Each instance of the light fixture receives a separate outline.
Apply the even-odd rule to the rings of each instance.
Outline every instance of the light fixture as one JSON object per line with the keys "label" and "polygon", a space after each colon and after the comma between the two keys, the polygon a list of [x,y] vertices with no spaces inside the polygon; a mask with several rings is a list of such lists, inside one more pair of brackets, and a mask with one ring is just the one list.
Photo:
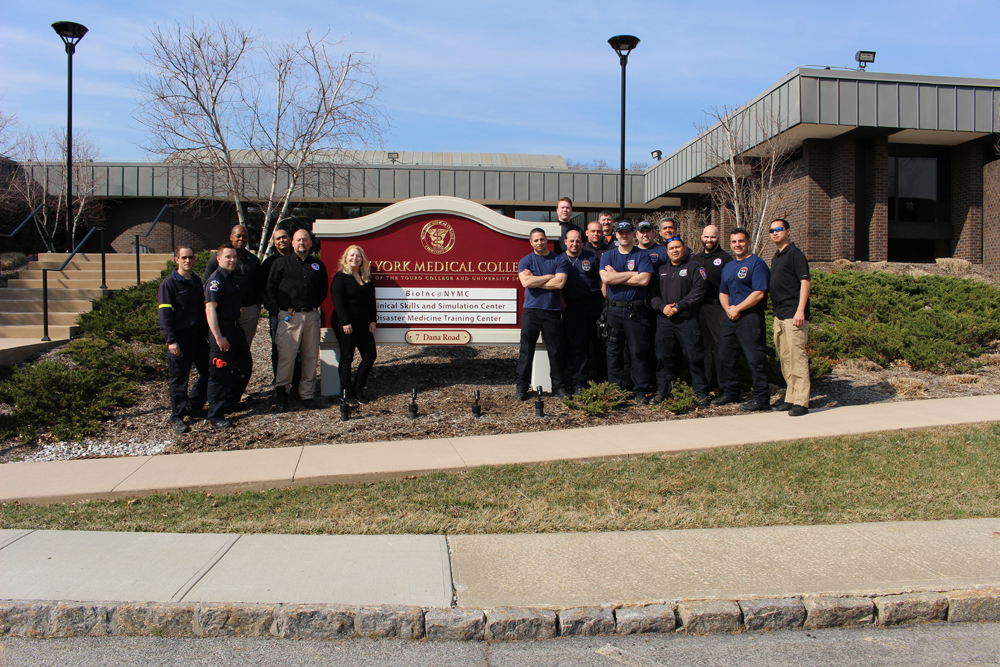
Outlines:
{"label": "light fixture", "polygon": [[654,160],[659,161],[662,157],[662,151],[660,150],[655,150],[651,152],[651,155]]}
{"label": "light fixture", "polygon": [[639,38],[631,35],[617,35],[608,39],[608,43],[619,56],[622,74],[621,79],[621,142],[620,165],[620,189],[619,193],[620,205],[620,211],[619,220],[623,220],[625,215],[625,144],[626,78],[626,68],[629,54],[640,42]]}
{"label": "light fixture", "polygon": [[387,155],[388,159],[393,163],[397,162],[399,159],[399,153],[397,152],[388,152]]}
{"label": "light fixture", "polygon": [[[66,221],[67,229],[75,229],[72,225],[72,120],[72,88],[73,76],[72,63],[76,45],[88,31],[86,27],[78,23],[67,21],[57,21],[50,25],[61,38],[64,43],[68,59],[67,92],[66,160]],[[70,238],[70,248],[75,247],[75,237]]]}
{"label": "light fixture", "polygon": [[875,62],[876,51],[857,51],[854,58],[859,65],[859,70],[865,71],[867,64]]}

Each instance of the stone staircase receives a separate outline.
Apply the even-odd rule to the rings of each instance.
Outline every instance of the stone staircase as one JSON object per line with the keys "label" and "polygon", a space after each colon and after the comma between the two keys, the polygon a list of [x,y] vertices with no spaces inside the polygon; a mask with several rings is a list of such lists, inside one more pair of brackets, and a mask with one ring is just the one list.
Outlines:
{"label": "stone staircase", "polygon": [[[102,296],[108,291],[136,284],[135,254],[106,254],[106,290],[101,289],[101,254],[79,254],[61,271],[55,271],[65,260],[67,254],[53,253],[41,253],[37,261],[30,261],[27,269],[20,271],[18,278],[9,280],[7,288],[0,289],[0,364],[18,363],[37,351],[65,343],[79,331],[76,324],[79,314],[91,310],[91,300]],[[157,278],[172,254],[140,254],[140,281]],[[49,342],[43,342],[42,269],[50,269],[48,279]]]}

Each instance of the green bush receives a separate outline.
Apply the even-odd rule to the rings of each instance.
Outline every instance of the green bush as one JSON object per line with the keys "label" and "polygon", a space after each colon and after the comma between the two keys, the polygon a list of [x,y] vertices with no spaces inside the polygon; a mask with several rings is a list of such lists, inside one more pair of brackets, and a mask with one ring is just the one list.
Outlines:
{"label": "green bush", "polygon": [[[216,251],[211,249],[197,253],[193,265],[192,270],[195,275],[202,277],[207,267],[209,261]],[[177,264],[171,259],[167,261],[166,267],[161,273],[161,278],[165,278],[170,275],[173,271],[177,269]]]}
{"label": "green bush", "polygon": [[[155,364],[142,351],[131,344],[120,341],[113,343],[106,340],[86,338],[73,340],[66,348],[64,353],[82,367],[107,373],[126,380],[141,380],[164,368],[163,364]],[[165,358],[164,345],[153,347],[155,359]]]}
{"label": "green bush", "polygon": [[133,287],[112,291],[107,295],[94,300],[91,311],[80,315],[78,323],[83,333],[97,339],[132,341],[151,343],[162,342],[162,336],[159,329],[157,307],[157,291],[161,280],[152,280]]}
{"label": "green bush", "polygon": [[100,370],[87,368],[67,369],[64,364],[54,361],[44,361],[35,364],[13,369],[0,385],[0,402],[16,406],[12,414],[0,416],[0,438],[20,437],[23,442],[32,442],[38,435],[39,427],[49,427],[53,436],[59,439],[68,439],[99,432],[102,428],[102,422],[111,416],[115,408],[134,404],[130,382]]}
{"label": "green bush", "polygon": [[609,382],[597,383],[590,381],[588,386],[581,394],[567,397],[563,399],[564,405],[571,409],[580,410],[591,416],[601,416],[624,404],[630,394]]}
{"label": "green bush", "polygon": [[669,398],[660,404],[661,408],[676,415],[679,415],[690,411],[696,408],[698,404],[698,399],[693,389],[686,383],[682,381],[677,381],[674,384]]}

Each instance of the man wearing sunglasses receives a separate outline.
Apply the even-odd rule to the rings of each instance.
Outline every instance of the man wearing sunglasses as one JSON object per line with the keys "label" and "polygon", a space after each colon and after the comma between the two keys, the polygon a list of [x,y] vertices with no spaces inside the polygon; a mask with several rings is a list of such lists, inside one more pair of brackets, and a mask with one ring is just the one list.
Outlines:
{"label": "man wearing sunglasses", "polygon": [[790,416],[807,415],[810,390],[809,363],[806,349],[810,317],[809,298],[811,284],[809,264],[804,254],[789,238],[789,223],[783,219],[776,219],[769,224],[769,236],[778,248],[771,265],[771,296],[774,318],[774,342],[787,388],[784,399],[771,408],[776,411],[787,411]]}
{"label": "man wearing sunglasses", "polygon": [[[185,416],[202,410],[207,399],[209,346],[207,340],[208,325],[206,319],[202,282],[192,271],[195,255],[191,246],[178,246],[173,257],[178,267],[160,285],[158,292],[158,316],[160,328],[168,347],[169,392],[171,403],[171,427],[178,436],[191,430],[184,420]],[[190,395],[188,393],[189,376],[192,365],[197,369],[199,376]]]}

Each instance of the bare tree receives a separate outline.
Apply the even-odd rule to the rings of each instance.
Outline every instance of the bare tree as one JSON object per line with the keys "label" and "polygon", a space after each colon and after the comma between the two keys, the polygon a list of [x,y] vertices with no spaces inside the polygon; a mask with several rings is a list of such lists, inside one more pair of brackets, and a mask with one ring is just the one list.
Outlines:
{"label": "bare tree", "polygon": [[709,168],[721,170],[722,175],[710,179],[710,195],[717,208],[732,215],[737,227],[744,227],[751,232],[751,250],[759,253],[766,238],[765,230],[772,219],[786,216],[795,205],[780,187],[790,179],[791,171],[787,168],[793,152],[790,138],[784,132],[785,128],[777,111],[764,111],[754,108],[740,110],[725,106],[710,108],[705,112],[708,120],[700,143]]}
{"label": "bare tree", "polygon": [[628,164],[627,171],[644,171],[649,168],[649,163],[641,161],[633,161]]}
{"label": "bare tree", "polygon": [[150,132],[149,152],[165,155],[171,162],[190,165],[215,178],[221,195],[234,204],[240,224],[246,224],[247,205],[257,205],[265,216],[259,253],[263,257],[273,226],[289,216],[292,199],[307,184],[319,185],[321,178],[332,178],[333,168],[317,168],[328,152],[342,150],[356,143],[380,142],[386,116],[376,102],[381,87],[375,74],[375,62],[364,54],[352,53],[339,59],[330,53],[338,44],[329,40],[327,34],[315,39],[309,32],[299,43],[271,42],[231,23],[199,24],[194,23],[155,28],[150,39],[150,52],[143,54],[151,71],[138,80],[143,97],[136,117]]}
{"label": "bare tree", "polygon": [[12,154],[15,152],[17,143],[15,130],[18,126],[16,114],[12,112],[6,112],[0,108],[0,160],[5,159],[12,159]]}
{"label": "bare tree", "polygon": [[588,162],[567,160],[567,168],[571,169],[604,170],[610,170],[611,168],[605,160],[601,159],[596,159]]}

